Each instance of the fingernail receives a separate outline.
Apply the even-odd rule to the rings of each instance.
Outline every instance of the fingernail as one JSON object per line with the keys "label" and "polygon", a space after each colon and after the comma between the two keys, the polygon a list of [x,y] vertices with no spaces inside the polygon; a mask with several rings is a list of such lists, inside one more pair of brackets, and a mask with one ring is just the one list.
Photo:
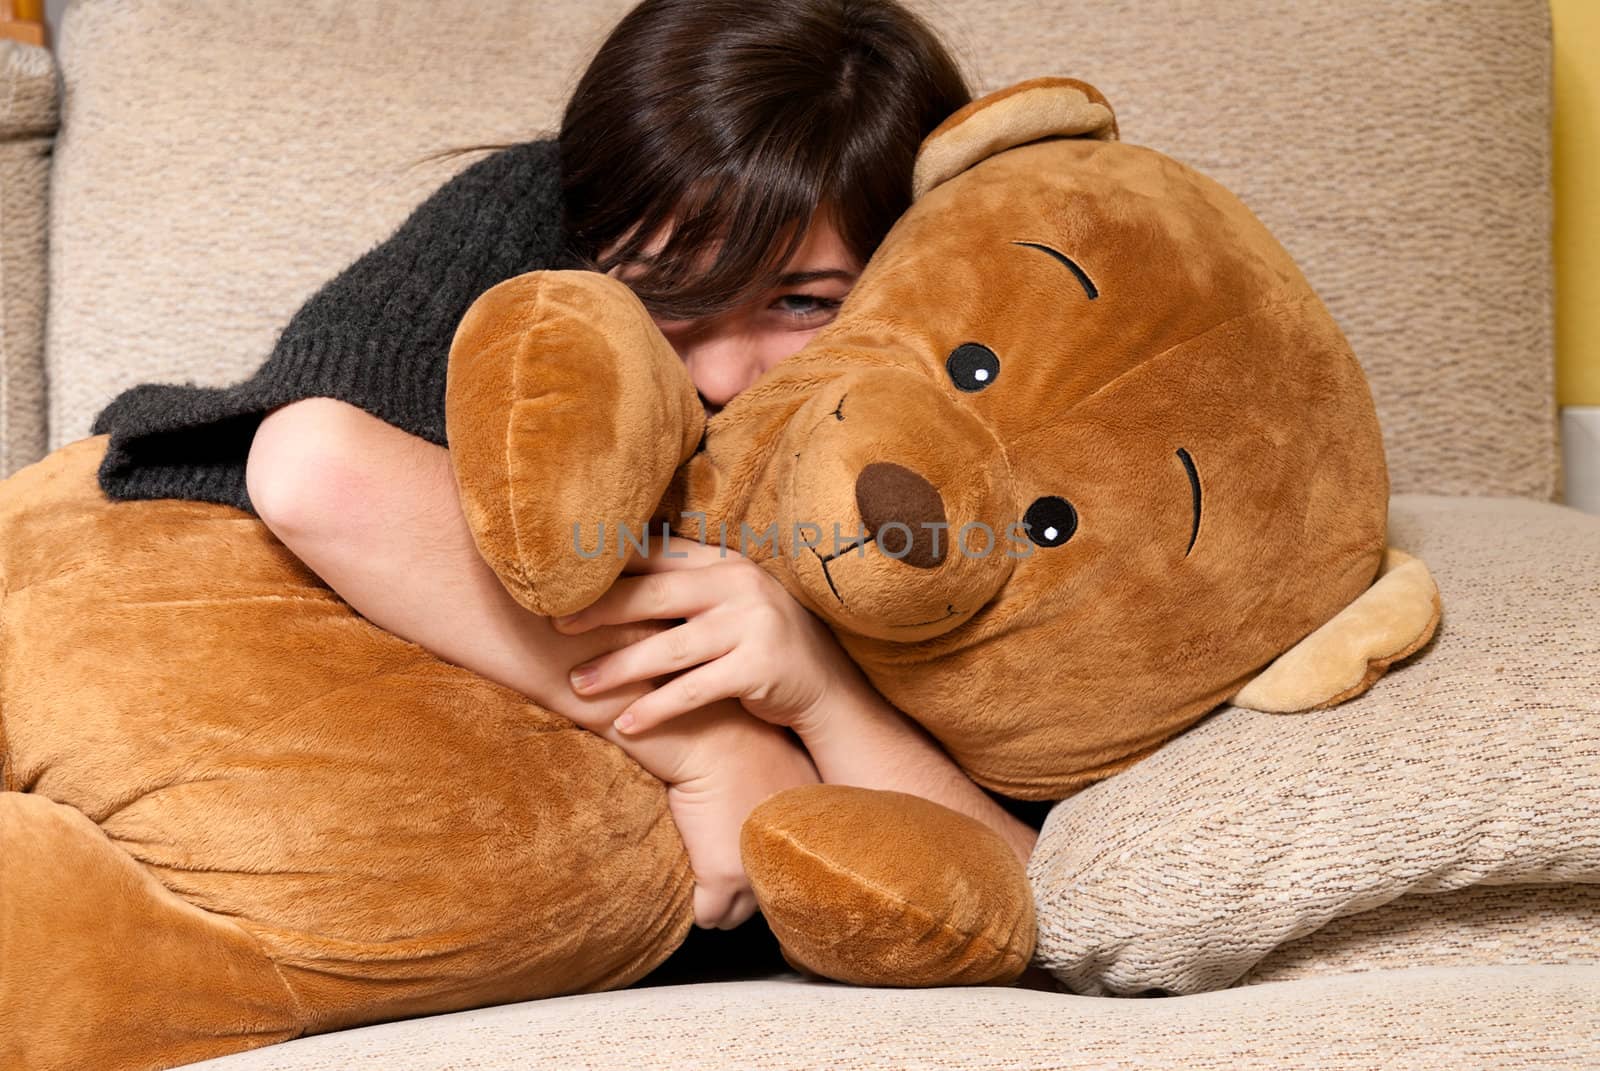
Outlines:
{"label": "fingernail", "polygon": [[621,731],[626,731],[632,728],[635,721],[634,716],[630,714],[624,714],[615,720],[614,727]]}
{"label": "fingernail", "polygon": [[589,667],[576,667],[570,673],[570,679],[572,687],[579,691],[583,690],[593,683],[597,675],[595,670]]}
{"label": "fingernail", "polygon": [[568,615],[560,616],[554,619],[556,627],[565,627],[573,623],[577,618],[578,614],[574,613]]}

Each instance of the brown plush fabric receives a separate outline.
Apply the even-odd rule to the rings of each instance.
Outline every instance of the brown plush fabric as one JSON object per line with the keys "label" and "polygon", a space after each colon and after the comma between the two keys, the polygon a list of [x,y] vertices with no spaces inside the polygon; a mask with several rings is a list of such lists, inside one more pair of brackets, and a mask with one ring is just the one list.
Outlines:
{"label": "brown plush fabric", "polygon": [[754,809],[740,836],[742,856],[755,891],[790,961],[800,968],[847,983],[909,986],[1005,984],[1015,981],[1028,966],[1036,936],[1033,895],[1025,873],[1009,845],[992,830],[973,819],[916,796],[837,785],[814,785],[778,793]]}
{"label": "brown plush fabric", "polygon": [[[833,324],[706,424],[686,372],[624,284],[594,272],[530,272],[487,291],[457,330],[448,367],[447,424],[458,483],[478,547],[522,604],[549,613],[585,605],[616,576],[622,554],[580,555],[572,533],[670,519],[685,531],[773,534],[771,544],[742,547],[827,622],[885,695],[929,730],[976,781],[1017,798],[1056,799],[1141,760],[1331,621],[1343,621],[1306,688],[1271,687],[1313,706],[1357,691],[1433,629],[1432,582],[1363,600],[1384,561],[1388,480],[1375,413],[1359,363],[1283,248],[1224,188],[1160,153],[1107,139],[1110,106],[1081,81],[1041,78],[965,109],[928,142],[964,168],[929,187],[882,245]],[[254,518],[228,506],[170,500],[107,502],[93,479],[106,437],[73,442],[6,481],[0,501],[0,788],[53,803],[4,801],[5,842],[89,861],[62,893],[71,910],[0,911],[0,962],[67,1007],[123,1006],[122,1033],[77,1041],[29,1002],[0,1002],[0,1035],[38,1066],[136,1067],[393,1017],[628,984],[668,957],[690,927],[692,878],[660,785],[601,738],[370,624],[335,596]],[[828,787],[769,799],[746,833],[756,894],[791,963],[862,984],[974,984],[1014,979],[1034,947],[1033,903],[1012,853],[985,827],[916,797]],[[83,923],[143,872],[125,929],[161,946],[161,974],[124,972]],[[840,556],[804,544],[804,525],[853,533],[867,517],[886,525],[947,521],[943,551],[919,540],[902,560],[878,537]],[[219,1022],[211,979],[237,972],[247,1005]],[[0,904],[22,903],[29,868],[0,867]]]}
{"label": "brown plush fabric", "polygon": [[330,591],[255,519],[229,506],[171,500],[108,502],[94,482],[106,435],[73,442],[0,484],[0,754],[0,994],[0,1040],[30,1070],[159,1068],[296,1036],[390,1018],[625,985],[647,973],[681,943],[692,921],[692,878],[660,784],[600,737],[369,623]]}
{"label": "brown plush fabric", "polygon": [[1263,711],[1283,713],[1330,707],[1362,693],[1396,661],[1410,656],[1433,636],[1443,610],[1437,587],[1427,566],[1407,552],[1389,546],[1374,584],[1345,610],[1302,640],[1231,698],[1232,705]]}
{"label": "brown plush fabric", "polygon": [[[529,272],[491,287],[468,310],[455,335],[471,344],[452,346],[449,360],[448,439],[463,506],[480,551],[518,601],[533,612],[553,616],[576,612],[603,595],[620,573],[624,558],[616,552],[619,521],[632,521],[632,536],[642,539],[644,524],[677,470],[698,445],[704,422],[703,407],[677,356],[634,295],[619,283],[610,291],[562,284],[572,276],[602,278],[594,273]],[[599,350],[630,354],[632,361],[587,363],[578,355]]]}
{"label": "brown plush fabric", "polygon": [[[923,722],[981,784],[1020,798],[1057,798],[1124,768],[1230,696],[1285,649],[1331,618],[1371,585],[1382,556],[1388,485],[1376,418],[1357,361],[1285,253],[1231,195],[1168,157],[1120,142],[1058,140],[1013,149],[934,189],[895,229],[838,322],[766,386],[769,393],[831,361],[836,384],[789,423],[802,459],[779,449],[774,483],[794,488],[780,518],[851,518],[837,503],[837,469],[889,458],[929,477],[947,500],[968,504],[951,524],[983,518],[998,532],[1043,495],[1065,496],[1077,510],[1077,534],[1026,559],[954,557],[946,570],[908,586],[890,559],[845,557],[830,573],[844,603],[834,600],[813,560],[786,554],[779,566],[792,588],[847,629],[848,647],[888,698]],[[941,364],[957,344],[984,343],[1002,362],[994,386],[967,398],[951,389]],[[1096,284],[1093,301],[1063,265],[1020,241],[1044,243],[1072,257]],[[892,416],[926,430],[885,452],[883,422]],[[1192,455],[1203,494],[1198,532],[1193,529],[1194,501],[1178,449]],[[845,422],[818,422],[844,395]],[[817,460],[809,463],[799,439],[813,428]],[[930,629],[903,624],[936,618],[950,607],[956,612]]]}
{"label": "brown plush fabric", "polygon": [[37,793],[0,792],[0,843],[6,851],[0,874],[0,1066],[10,1071],[166,1067],[299,1036],[303,1010],[248,925],[180,897],[82,812]]}
{"label": "brown plush fabric", "polygon": [[[1120,133],[1110,104],[1097,88],[1077,80],[1047,77],[1031,79],[972,101],[930,132],[918,154],[913,179],[913,198],[920,199],[927,191],[978,162],[1001,151],[1047,137],[1080,136],[1116,141]],[[971,121],[982,111],[981,121]]]}

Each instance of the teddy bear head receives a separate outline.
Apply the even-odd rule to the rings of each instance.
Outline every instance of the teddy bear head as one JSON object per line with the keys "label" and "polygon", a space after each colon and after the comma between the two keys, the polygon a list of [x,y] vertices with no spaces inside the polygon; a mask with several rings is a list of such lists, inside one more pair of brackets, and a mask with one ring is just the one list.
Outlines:
{"label": "teddy bear head", "polygon": [[1356,356],[1289,254],[1235,195],[1162,152],[1119,141],[1112,108],[1094,87],[1072,79],[1041,77],[976,100],[932,132],[918,156],[913,204],[880,246],[831,325],[715,415],[682,483],[680,506],[754,558],[827,622],[883,695],[929,730],[978,783],[1016,798],[1056,799],[1131,764],[1214,708],[1372,586],[1384,556],[1389,484],[1375,406]]}
{"label": "teddy bear head", "polygon": [[605,530],[663,520],[684,535],[735,546],[826,622],[879,690],[932,734],[976,782],[1017,798],[1058,799],[1132,764],[1224,702],[1273,713],[1316,709],[1357,695],[1434,633],[1439,595],[1423,563],[1385,544],[1389,483],[1375,404],[1355,354],[1287,252],[1240,200],[1214,181],[1154,149],[1122,143],[1110,104],[1092,85],[1040,77],[988,95],[960,110],[927,136],[915,164],[912,205],[878,247],[834,321],[707,421],[684,364],[626,285],[593,271],[535,271],[506,280],[479,297],[458,326],[449,361],[447,419],[452,463],[474,543],[515,599],[537,614],[568,614],[600,598],[622,570],[623,542],[607,555]]}

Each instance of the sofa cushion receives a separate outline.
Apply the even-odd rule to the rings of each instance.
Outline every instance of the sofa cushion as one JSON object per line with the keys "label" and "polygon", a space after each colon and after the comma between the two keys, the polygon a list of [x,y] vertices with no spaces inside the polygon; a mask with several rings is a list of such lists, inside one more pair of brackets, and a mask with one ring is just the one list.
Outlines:
{"label": "sofa cushion", "polygon": [[[1409,4],[1372,0],[1288,7],[1270,0],[1154,7],[1143,0],[911,0],[942,31],[982,92],[1046,73],[1078,76],[1103,89],[1116,106],[1126,140],[1151,145],[1207,172],[1240,194],[1297,258],[1353,343],[1374,388],[1396,491],[1552,496],[1557,480],[1550,309],[1548,150],[1549,14],[1544,0]],[[296,306],[320,284],[390,231],[416,202],[474,157],[408,167],[433,148],[531,137],[548,130],[587,57],[631,0],[476,0],[442,15],[433,0],[305,0],[287,18],[278,6],[213,0],[77,0],[64,16],[59,49],[68,95],[53,182],[49,356],[51,448],[86,434],[94,414],[122,388],[143,381],[231,384],[257,368]]]}
{"label": "sofa cushion", "polygon": [[[1600,590],[1600,517],[1529,500],[1402,495],[1390,501],[1389,542],[1428,561],[1442,595],[1443,615],[1435,639],[1358,699],[1328,710],[1277,716],[1225,705],[1148,759],[1056,805],[1046,822],[1029,869],[1039,909],[1040,941],[1036,961],[1078,993],[1196,992],[1230,986],[1275,949],[1330,922],[1395,902],[1480,885],[1600,881]],[[1410,962],[1506,962],[1504,947],[1417,947]],[[1354,929],[1330,969],[1351,969],[1364,937],[1381,944],[1390,936],[1375,927],[1370,934]]]}
{"label": "sofa cushion", "polygon": [[193,1066],[208,1071],[333,1071],[356,1067],[403,1067],[413,1071],[518,1071],[600,1066],[639,1069],[813,1069],[915,1067],[1098,1069],[1110,1067],[1173,1067],[1189,1071],[1306,1068],[1333,1071],[1395,1066],[1446,1069],[1487,1066],[1503,1069],[1596,1066],[1600,1041],[1591,1026],[1600,1014],[1600,967],[1542,967],[1396,970],[1313,979],[1170,999],[1110,1000],[1017,988],[864,989],[830,983],[767,980],[622,990],[496,1007],[314,1036]]}
{"label": "sofa cushion", "polygon": [[48,49],[11,40],[0,40],[0,223],[0,404],[0,479],[41,457],[46,449],[44,343],[46,279],[46,229],[51,145],[57,123],[57,70]]}
{"label": "sofa cushion", "polygon": [[1274,948],[1239,980],[1240,985],[1263,984],[1322,974],[1352,973],[1418,965],[1465,966],[1487,963],[1518,965],[1600,963],[1600,883],[1475,885],[1445,893],[1402,896],[1377,908],[1334,919],[1316,930]]}

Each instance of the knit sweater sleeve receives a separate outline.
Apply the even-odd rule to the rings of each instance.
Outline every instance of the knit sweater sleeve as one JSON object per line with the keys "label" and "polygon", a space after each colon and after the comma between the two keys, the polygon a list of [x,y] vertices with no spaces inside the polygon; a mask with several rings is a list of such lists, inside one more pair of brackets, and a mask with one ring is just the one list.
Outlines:
{"label": "knit sweater sleeve", "polygon": [[111,499],[179,498],[223,503],[254,513],[245,485],[245,465],[256,428],[270,409],[302,398],[324,396],[343,400],[430,442],[445,446],[445,391],[448,350],[457,325],[474,299],[500,281],[524,272],[560,266],[562,227],[558,143],[548,138],[501,149],[463,169],[417,206],[391,236],[365,253],[307,299],[280,334],[270,355],[250,379],[225,387],[145,382],[121,392],[96,416],[90,433],[111,436],[97,478]]}

